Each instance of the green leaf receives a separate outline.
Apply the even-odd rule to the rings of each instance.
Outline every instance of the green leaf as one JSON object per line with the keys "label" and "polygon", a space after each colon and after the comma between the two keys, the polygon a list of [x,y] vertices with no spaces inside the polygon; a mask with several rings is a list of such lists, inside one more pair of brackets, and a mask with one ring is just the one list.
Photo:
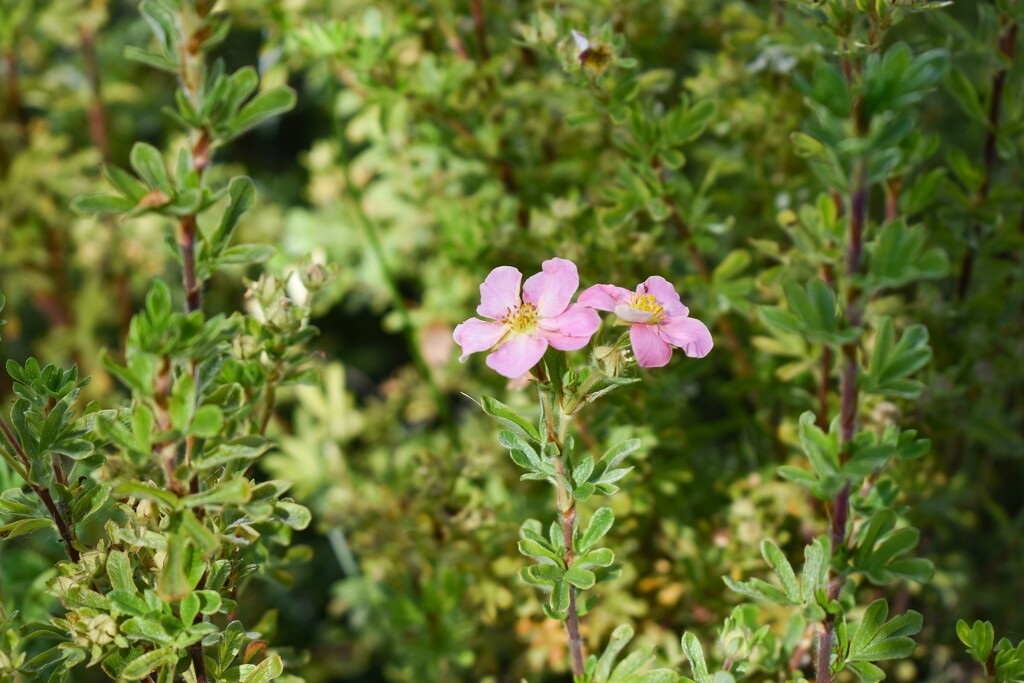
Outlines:
{"label": "green leaf", "polygon": [[648,650],[639,650],[631,653],[622,660],[614,669],[608,683],[628,683],[634,681],[633,675],[639,671],[653,660],[653,654]]}
{"label": "green leaf", "polygon": [[834,477],[839,474],[838,434],[831,431],[826,435],[815,423],[815,415],[809,411],[805,411],[799,419],[798,433],[802,448],[812,467],[821,478]]}
{"label": "green leaf", "polygon": [[611,448],[602,456],[599,464],[603,466],[605,472],[612,470],[618,466],[627,456],[636,451],[641,447],[641,443],[640,439],[633,438],[622,442]]}
{"label": "green leaf", "polygon": [[717,106],[715,102],[710,100],[704,100],[691,107],[685,104],[677,109],[677,114],[672,117],[668,134],[668,139],[671,145],[679,145],[693,140],[701,135],[717,112]]}
{"label": "green leaf", "polygon": [[541,442],[539,434],[532,424],[508,406],[493,398],[486,396],[481,398],[484,412],[494,418],[500,423],[522,437],[528,438],[537,444]]}
{"label": "green leaf", "polygon": [[541,587],[550,587],[561,580],[563,572],[560,568],[547,564],[541,565],[531,565],[527,567],[523,567],[519,572],[520,579],[526,584]]}
{"label": "green leaf", "polygon": [[72,210],[81,214],[90,214],[97,213],[101,214],[120,213],[125,213],[135,208],[136,202],[126,198],[102,193],[96,193],[77,197],[71,203]]}
{"label": "green leaf", "polygon": [[308,508],[300,504],[288,501],[280,501],[275,506],[275,510],[287,526],[295,530],[302,530],[308,527],[311,521],[312,516]]}
{"label": "green leaf", "polygon": [[953,68],[949,72],[946,83],[950,92],[966,115],[976,123],[987,124],[988,117],[982,105],[981,100],[974,85],[965,73],[959,68]]}
{"label": "green leaf", "polygon": [[596,574],[575,564],[564,573],[564,580],[579,589],[584,590],[588,589],[594,586],[596,582]]}
{"label": "green leaf", "polygon": [[180,620],[183,625],[190,626],[195,622],[195,619],[199,612],[201,604],[201,598],[194,592],[186,596],[181,602],[179,610]]}
{"label": "green leaf", "polygon": [[869,265],[861,286],[868,292],[872,292],[899,287],[916,281],[940,278],[948,271],[949,263],[945,251],[938,247],[926,249],[927,235],[923,226],[907,227],[903,221],[894,221],[885,226],[878,238],[869,246]]}
{"label": "green leaf", "polygon": [[248,480],[241,478],[236,478],[216,485],[205,491],[187,496],[181,499],[182,505],[187,508],[193,508],[210,506],[217,507],[227,505],[239,505],[249,501],[252,491],[252,485]]}
{"label": "green leaf", "polygon": [[728,576],[722,576],[723,580],[729,588],[733,591],[752,598],[760,600],[766,600],[773,603],[785,606],[794,606],[785,592],[760,579],[754,578],[741,582],[735,580]]}
{"label": "green leaf", "polygon": [[283,672],[283,662],[280,656],[276,655],[272,655],[264,660],[243,679],[243,683],[266,683],[280,676]]}
{"label": "green leaf", "polygon": [[521,553],[526,556],[541,561],[546,559],[558,566],[564,568],[564,559],[558,555],[546,546],[532,539],[521,539],[518,543],[518,548]]}
{"label": "green leaf", "polygon": [[826,536],[819,536],[805,548],[805,562],[802,570],[801,581],[801,599],[806,604],[811,604],[815,602],[818,591],[827,588],[829,579],[830,547],[830,539]]}
{"label": "green leaf", "polygon": [[124,481],[114,490],[113,495],[122,498],[133,498],[153,501],[166,508],[177,509],[180,503],[180,499],[174,493],[150,484],[130,481]]}
{"label": "green leaf", "polygon": [[247,435],[216,444],[211,451],[205,453],[195,459],[194,466],[201,470],[207,470],[217,468],[237,460],[252,460],[257,458],[268,450],[271,444],[268,440],[258,435]]}
{"label": "green leaf", "polygon": [[194,414],[190,430],[192,434],[201,438],[213,438],[219,435],[224,425],[224,416],[219,406],[213,405],[202,405]]}
{"label": "green leaf", "polygon": [[863,661],[868,662],[909,657],[916,644],[909,636],[919,632],[923,621],[919,613],[911,611],[895,617],[887,623],[888,605],[884,599],[879,599],[869,605],[859,626],[850,643],[847,660],[852,662]]}
{"label": "green leaf", "polygon": [[923,386],[922,382],[906,379],[930,363],[932,356],[927,328],[922,325],[912,325],[905,330],[898,343],[895,343],[895,335],[891,318],[885,316],[880,323],[874,346],[866,372],[862,375],[860,384],[864,390],[882,395],[912,398],[919,396]]}
{"label": "green leaf", "polygon": [[130,153],[130,162],[132,167],[150,190],[159,190],[172,197],[174,192],[164,161],[159,151],[153,146],[143,142],[136,142]]}
{"label": "green leaf", "polygon": [[147,187],[134,176],[120,167],[109,164],[104,164],[103,169],[103,175],[112,186],[122,195],[131,201],[133,205],[138,203],[147,193]]}
{"label": "green leaf", "polygon": [[510,430],[500,430],[499,435],[499,443],[510,451],[511,457],[515,463],[526,470],[543,472],[547,474],[554,474],[553,469],[544,463],[533,446],[529,443],[517,432]]}
{"label": "green leaf", "polygon": [[228,187],[229,203],[218,227],[210,240],[214,255],[220,255],[230,242],[238,222],[243,214],[253,205],[255,198],[255,189],[252,180],[246,176],[238,176],[231,180]]}
{"label": "green leaf", "polygon": [[765,539],[761,545],[761,552],[765,560],[772,568],[780,580],[786,595],[792,603],[797,604],[801,601],[800,589],[794,572],[791,565],[779,547],[772,540]]}
{"label": "green leaf", "polygon": [[608,644],[601,656],[597,661],[592,680],[599,683],[607,680],[618,656],[633,637],[634,629],[625,623],[616,627],[612,633]]}
{"label": "green leaf", "polygon": [[226,248],[216,261],[219,266],[241,265],[245,266],[262,263],[268,260],[276,253],[276,249],[269,245],[247,244],[244,244]]}
{"label": "green leaf", "polygon": [[669,669],[660,668],[662,669],[654,669],[639,673],[628,678],[628,683],[677,683],[680,679],[679,675]]}
{"label": "green leaf", "polygon": [[182,513],[181,520],[181,529],[192,539],[195,544],[207,554],[213,553],[220,547],[220,543],[216,534],[212,532],[208,527],[195,516],[191,510],[186,510]]}
{"label": "green leaf", "polygon": [[227,139],[232,139],[253,128],[269,118],[292,109],[296,102],[296,93],[289,87],[280,87],[269,91],[261,93],[244,106],[230,124]]}
{"label": "green leaf", "polygon": [[185,569],[186,555],[186,543],[184,537],[176,534],[172,534],[167,536],[167,548],[163,566],[157,581],[157,590],[162,600],[170,602],[176,602],[184,598],[191,590]]}
{"label": "green leaf", "polygon": [[740,276],[744,270],[748,267],[752,260],[749,252],[741,249],[737,249],[729,253],[726,257],[715,269],[713,273],[713,280],[717,283],[734,279]]}
{"label": "green leaf", "polygon": [[160,624],[155,621],[139,617],[133,617],[120,624],[119,628],[120,632],[131,640],[142,640],[161,645],[169,645],[173,640],[167,632]]}
{"label": "green leaf", "polygon": [[886,565],[885,569],[894,576],[897,577],[923,584],[928,582],[933,576],[935,572],[934,564],[930,560],[923,558],[906,558],[894,560]]}
{"label": "green leaf", "polygon": [[221,610],[223,604],[223,600],[221,596],[218,592],[211,590],[197,590],[192,594],[199,597],[201,602],[200,612],[205,615],[214,614]]}
{"label": "green leaf", "polygon": [[106,565],[107,574],[113,590],[117,590],[124,591],[131,594],[136,594],[138,590],[134,582],[133,573],[131,561],[125,551],[113,550],[108,555]]}
{"label": "green leaf", "polygon": [[859,679],[865,683],[877,683],[885,678],[885,674],[883,670],[877,666],[869,662],[849,662],[845,667],[851,670],[857,675]]}
{"label": "green leaf", "polygon": [[121,671],[121,675],[124,679],[139,680],[145,677],[152,671],[157,668],[176,663],[178,657],[174,649],[165,647],[148,652],[128,662]]}
{"label": "green leaf", "polygon": [[980,664],[986,665],[991,655],[994,641],[994,629],[990,621],[975,621],[973,627],[969,627],[966,621],[962,620],[957,621],[956,630],[958,637],[968,648],[967,653]]}
{"label": "green leaf", "polygon": [[614,552],[608,548],[601,548],[592,550],[584,554],[577,556],[573,561],[572,566],[589,567],[595,566],[602,567],[609,567],[614,561]]}
{"label": "green leaf", "polygon": [[566,613],[569,607],[569,600],[570,584],[564,580],[556,583],[552,590],[549,600],[549,605],[551,609],[555,614],[562,615]]}
{"label": "green leaf", "polygon": [[682,647],[691,665],[691,668],[697,683],[711,683],[711,677],[708,672],[701,645],[694,633],[686,632],[682,639]]}
{"label": "green leaf", "polygon": [[56,646],[48,649],[34,657],[24,664],[22,668],[28,672],[37,672],[50,666],[57,662],[61,661],[66,655],[66,649]]}
{"label": "green leaf", "polygon": [[611,528],[614,522],[614,514],[610,508],[598,508],[593,515],[586,530],[580,538],[576,549],[578,553],[585,554],[593,548],[597,543]]}
{"label": "green leaf", "polygon": [[162,55],[133,46],[126,46],[123,52],[123,56],[128,60],[138,62],[176,75],[178,71],[178,66],[176,62]]}
{"label": "green leaf", "polygon": [[149,605],[142,598],[135,594],[124,590],[113,590],[105,595],[109,604],[114,612],[122,614],[141,617],[148,615],[151,611]]}
{"label": "green leaf", "polygon": [[592,455],[587,455],[573,468],[572,477],[573,482],[578,486],[588,480],[593,472],[595,464]]}
{"label": "green leaf", "polygon": [[19,520],[0,526],[0,539],[13,539],[39,529],[46,528],[57,530],[50,518],[31,518]]}

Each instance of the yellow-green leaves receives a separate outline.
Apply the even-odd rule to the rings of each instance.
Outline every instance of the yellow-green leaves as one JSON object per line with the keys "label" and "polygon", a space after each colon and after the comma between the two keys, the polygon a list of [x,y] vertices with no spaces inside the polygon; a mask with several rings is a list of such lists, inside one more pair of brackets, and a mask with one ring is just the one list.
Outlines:
{"label": "yellow-green leaves", "polygon": [[185,569],[187,548],[185,536],[174,534],[167,537],[167,547],[164,562],[157,581],[157,589],[161,599],[169,601],[177,601],[183,598],[191,589]]}

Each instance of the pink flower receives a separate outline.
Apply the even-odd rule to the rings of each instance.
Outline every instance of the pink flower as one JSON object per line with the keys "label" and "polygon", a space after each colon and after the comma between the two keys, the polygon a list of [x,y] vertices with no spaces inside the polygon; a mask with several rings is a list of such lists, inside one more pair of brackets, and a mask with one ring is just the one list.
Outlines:
{"label": "pink flower", "polygon": [[701,321],[688,317],[688,309],[681,302],[678,294],[667,280],[659,276],[652,276],[638,286],[635,292],[613,285],[595,285],[582,292],[578,299],[579,304],[601,310],[614,311],[619,320],[630,325],[630,339],[634,353],[641,367],[662,367],[670,361],[673,346],[682,349],[686,356],[700,358],[706,356],[714,346],[710,331]]}
{"label": "pink flower", "polygon": [[521,272],[514,267],[502,266],[492,270],[480,287],[481,303],[476,310],[479,315],[493,320],[469,319],[454,328],[454,339],[462,348],[460,359],[463,363],[470,354],[496,348],[486,359],[487,365],[505,377],[516,378],[527,372],[540,361],[549,345],[561,351],[577,350],[585,346],[600,325],[600,317],[593,309],[570,302],[579,286],[579,278],[575,264],[565,259],[553,258],[542,263],[542,272],[527,278],[520,295]]}

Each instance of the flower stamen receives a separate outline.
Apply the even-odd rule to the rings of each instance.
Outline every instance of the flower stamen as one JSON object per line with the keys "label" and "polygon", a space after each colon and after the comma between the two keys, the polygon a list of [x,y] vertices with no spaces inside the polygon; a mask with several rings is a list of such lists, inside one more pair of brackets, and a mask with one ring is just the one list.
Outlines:
{"label": "flower stamen", "polygon": [[519,333],[523,333],[536,327],[538,320],[537,307],[533,304],[525,302],[514,310],[508,308],[504,322],[512,331]]}
{"label": "flower stamen", "polygon": [[654,295],[634,293],[629,300],[629,306],[633,309],[651,314],[649,323],[656,323],[664,317],[664,307],[658,303]]}

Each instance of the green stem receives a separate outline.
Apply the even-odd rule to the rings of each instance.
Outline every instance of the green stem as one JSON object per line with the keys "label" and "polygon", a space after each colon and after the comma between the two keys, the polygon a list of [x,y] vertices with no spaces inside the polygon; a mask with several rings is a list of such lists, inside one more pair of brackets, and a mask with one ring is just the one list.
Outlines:
{"label": "green stem", "polygon": [[[576,502],[571,493],[562,482],[562,477],[570,478],[571,472],[566,469],[567,454],[563,451],[571,416],[563,410],[563,396],[559,395],[554,406],[559,412],[558,425],[554,424],[551,418],[551,408],[547,409],[547,441],[555,444],[558,452],[556,464],[556,498],[566,551],[564,561],[566,568],[570,567],[575,558],[573,544],[576,516]],[[576,589],[569,585],[569,602],[566,621],[566,627],[574,677],[581,681],[585,674],[583,647],[579,629],[579,620],[576,603]]]}

